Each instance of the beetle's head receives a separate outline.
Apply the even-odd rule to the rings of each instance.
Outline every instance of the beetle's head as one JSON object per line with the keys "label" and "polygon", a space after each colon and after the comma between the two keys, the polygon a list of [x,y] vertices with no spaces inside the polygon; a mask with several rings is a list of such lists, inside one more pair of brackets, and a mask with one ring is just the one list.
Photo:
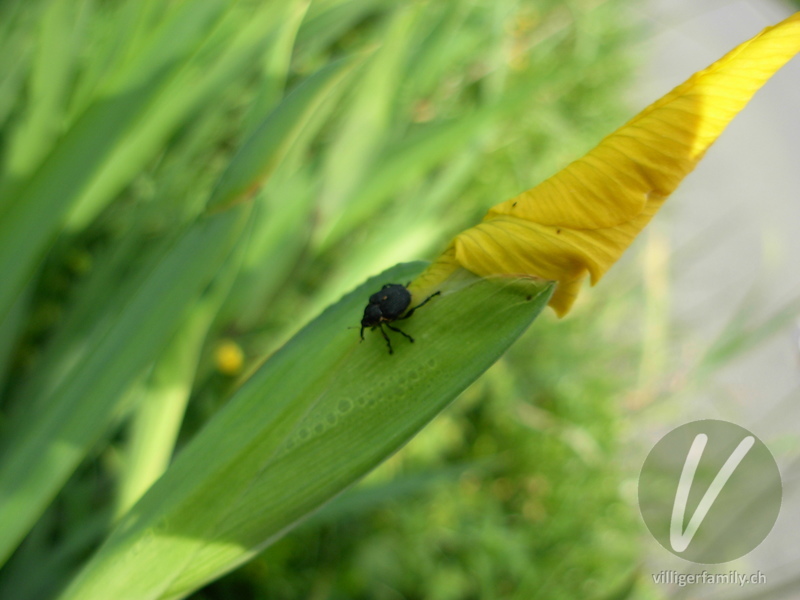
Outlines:
{"label": "beetle's head", "polygon": [[378,305],[370,303],[366,306],[363,317],[361,321],[361,327],[372,327],[378,325],[382,317],[382,313],[380,308]]}

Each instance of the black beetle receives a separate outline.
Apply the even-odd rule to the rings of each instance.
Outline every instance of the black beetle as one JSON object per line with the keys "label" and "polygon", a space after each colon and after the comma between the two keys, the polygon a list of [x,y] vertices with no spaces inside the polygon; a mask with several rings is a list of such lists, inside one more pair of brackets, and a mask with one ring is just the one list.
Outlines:
{"label": "black beetle", "polygon": [[388,346],[390,355],[394,352],[389,338],[383,329],[383,325],[407,338],[410,342],[414,342],[413,338],[399,329],[389,324],[393,322],[410,318],[416,310],[425,304],[433,297],[440,294],[439,290],[427,297],[423,302],[412,308],[404,315],[403,314],[411,303],[411,295],[406,286],[399,284],[385,284],[380,291],[370,296],[369,301],[365,309],[361,324],[360,336],[362,341],[364,340],[363,330],[368,327],[372,329],[378,327]]}

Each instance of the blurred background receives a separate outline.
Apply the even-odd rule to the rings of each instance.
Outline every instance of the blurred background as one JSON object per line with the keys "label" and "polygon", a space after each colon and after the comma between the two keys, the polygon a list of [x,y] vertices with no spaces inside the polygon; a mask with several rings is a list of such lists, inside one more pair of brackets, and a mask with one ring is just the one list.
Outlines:
{"label": "blurred background", "polygon": [[[654,250],[653,261],[667,260],[669,276],[661,283],[669,288],[670,337],[675,340],[662,364],[673,364],[664,407],[650,412],[644,437],[651,445],[677,424],[710,417],[731,421],[749,429],[769,445],[781,469],[784,486],[783,509],[771,534],[759,548],[728,568],[765,573],[768,584],[741,590],[724,586],[698,586],[670,591],[680,598],[795,598],[800,592],[798,573],[800,554],[792,534],[800,524],[798,444],[800,361],[800,272],[797,268],[800,246],[798,235],[800,172],[795,168],[800,152],[800,123],[794,116],[800,103],[800,62],[794,60],[778,73],[735,120],[667,204],[663,218],[653,222],[645,256]],[[768,25],[776,23],[798,9],[797,3],[774,2],[654,1],[636,11],[652,32],[643,47],[649,58],[633,90],[641,105]],[[690,573],[703,570],[661,551],[651,555],[650,570],[669,569]]]}
{"label": "blurred background", "polygon": [[[216,181],[243,141],[301,80],[338,57],[371,52],[369,60],[315,114],[255,199],[256,214],[235,256],[186,309],[180,369],[166,346],[143,371],[121,385],[134,398],[158,397],[164,377],[182,389],[161,454],[176,452],[214,414],[243,377],[319,311],[366,278],[398,262],[433,258],[452,235],[478,221],[487,208],[540,182],[661,95],[744,40],[798,8],[778,1],[604,0],[292,1],[8,0],[0,5],[0,214],[19,197],[34,198],[35,184],[63,151],[63,216],[48,229],[25,233],[42,240],[33,277],[0,331],[0,432],[9,437],[9,421],[71,369],[84,343],[114,313],[147,261],[199,215]],[[800,140],[800,63],[796,60],[772,79],[717,143],[622,262],[561,321],[547,312],[499,362],[401,452],[249,563],[191,596],[196,600],[267,598],[463,599],[472,598],[796,598],[800,592],[795,528],[799,525],[797,407],[800,276],[796,270]],[[635,479],[649,448],[671,428],[697,418],[726,418],[752,430],[774,451],[785,478],[784,507],[775,530],[755,553],[717,570],[764,571],[767,586],[656,586],[649,575],[660,571],[699,572],[706,568],[678,560],[651,539],[638,514]],[[100,542],[116,516],[132,501],[130,474],[141,444],[142,403],[128,401],[0,575],[0,598],[51,598]],[[80,127],[92,143],[64,152],[63,140]],[[108,107],[102,101],[118,90],[131,90],[133,101]]]}

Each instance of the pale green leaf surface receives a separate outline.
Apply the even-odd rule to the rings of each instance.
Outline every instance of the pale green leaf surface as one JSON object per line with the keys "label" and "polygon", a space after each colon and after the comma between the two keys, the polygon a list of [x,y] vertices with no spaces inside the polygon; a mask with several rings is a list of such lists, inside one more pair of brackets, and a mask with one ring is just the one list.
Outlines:
{"label": "pale green leaf surface", "polygon": [[442,293],[400,326],[417,340],[414,344],[394,333],[395,354],[390,356],[379,332],[365,331],[366,342],[360,343],[357,327],[367,298],[385,283],[409,280],[423,269],[420,263],[400,265],[368,281],[322,313],[260,367],[121,522],[109,539],[64,594],[61,600],[137,599],[178,598],[244,561],[396,451],[504,352],[542,310],[553,291],[550,285],[530,280],[467,279],[449,283]]}

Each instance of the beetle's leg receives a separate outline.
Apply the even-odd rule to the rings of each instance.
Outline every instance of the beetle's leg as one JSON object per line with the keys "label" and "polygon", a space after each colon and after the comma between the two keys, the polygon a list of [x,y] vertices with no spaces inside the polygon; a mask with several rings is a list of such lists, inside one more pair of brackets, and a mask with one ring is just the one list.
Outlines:
{"label": "beetle's leg", "polygon": [[364,330],[364,326],[361,326],[360,332],[360,336],[362,343],[364,340],[364,333],[363,335]]}
{"label": "beetle's leg", "polygon": [[402,320],[410,318],[416,310],[424,305],[434,297],[442,293],[438,290],[429,296],[422,302],[408,311],[408,313],[401,317],[395,320]]}
{"label": "beetle's leg", "polygon": [[384,324],[380,323],[378,326],[382,335],[386,342],[389,350],[389,354],[393,354],[393,350],[390,339],[389,338],[383,329],[382,325]]}
{"label": "beetle's leg", "polygon": [[414,343],[414,338],[407,334],[401,330],[392,326],[388,323],[385,323],[388,328],[395,332],[399,333],[405,337],[412,343]]}

